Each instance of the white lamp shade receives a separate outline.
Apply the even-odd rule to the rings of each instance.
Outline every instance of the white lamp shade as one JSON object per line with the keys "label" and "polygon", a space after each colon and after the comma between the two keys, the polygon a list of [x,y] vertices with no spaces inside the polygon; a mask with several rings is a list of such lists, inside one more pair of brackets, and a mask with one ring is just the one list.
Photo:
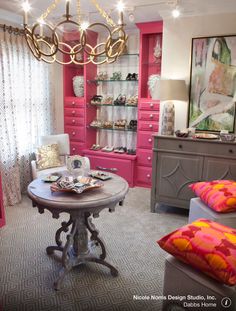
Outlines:
{"label": "white lamp shade", "polygon": [[155,98],[152,99],[158,99],[162,101],[167,100],[172,100],[187,101],[188,99],[187,87],[186,86],[185,80],[173,80],[170,79],[166,80],[161,80],[157,81],[156,86]]}

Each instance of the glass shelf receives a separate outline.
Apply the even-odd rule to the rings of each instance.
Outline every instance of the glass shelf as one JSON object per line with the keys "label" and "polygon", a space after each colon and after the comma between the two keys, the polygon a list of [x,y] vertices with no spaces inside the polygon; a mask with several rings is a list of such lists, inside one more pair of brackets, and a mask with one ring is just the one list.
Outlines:
{"label": "glass shelf", "polygon": [[[139,57],[139,53],[126,53],[121,55],[117,58],[116,62],[122,59],[122,58],[135,56],[138,57]],[[106,57],[107,56],[101,56],[97,57],[97,59],[102,59]]]}
{"label": "glass shelf", "polygon": [[99,130],[103,130],[118,131],[122,131],[126,132],[124,131],[133,132],[137,132],[137,129],[133,130],[135,129],[121,128],[104,128],[98,127],[88,126],[89,128]]}
{"label": "glass shelf", "polygon": [[138,80],[87,80],[87,82],[92,83],[109,82],[138,82]]}
{"label": "glass shelf", "polygon": [[96,106],[100,107],[101,106],[116,107],[128,107],[137,108],[137,105],[131,105],[125,104],[127,105],[121,105],[107,104],[89,104],[92,106],[98,107]]}

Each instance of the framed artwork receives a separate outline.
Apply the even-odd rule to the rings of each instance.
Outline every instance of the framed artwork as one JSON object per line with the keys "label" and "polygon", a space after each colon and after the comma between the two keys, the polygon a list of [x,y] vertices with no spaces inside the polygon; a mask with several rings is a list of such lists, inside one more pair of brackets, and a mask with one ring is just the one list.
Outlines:
{"label": "framed artwork", "polygon": [[67,170],[72,174],[82,174],[82,176],[85,170],[86,166],[86,165],[84,157],[77,155],[73,156],[69,156],[67,159]]}
{"label": "framed artwork", "polygon": [[235,112],[236,90],[236,35],[230,35],[226,36],[192,38],[191,60],[190,83],[190,96],[188,116],[188,127],[195,128],[196,130],[203,131],[218,132],[222,130],[227,130],[230,132],[234,132],[235,124]]}

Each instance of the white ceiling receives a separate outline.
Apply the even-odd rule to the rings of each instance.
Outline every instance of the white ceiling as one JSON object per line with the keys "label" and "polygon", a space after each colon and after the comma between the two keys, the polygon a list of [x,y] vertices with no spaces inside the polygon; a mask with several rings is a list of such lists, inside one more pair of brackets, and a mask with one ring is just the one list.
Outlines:
{"label": "white ceiling", "polygon": [[[126,8],[125,11],[125,21],[129,29],[136,22],[143,22],[160,20],[167,18],[171,18],[171,10],[174,8],[176,1],[183,17],[201,15],[225,13],[231,13],[236,12],[236,0],[123,0]],[[32,7],[31,15],[35,18],[40,16],[54,0],[29,0]],[[21,3],[25,0],[0,0],[0,8],[15,13],[13,14],[22,15]],[[89,0],[81,0],[82,12],[88,14],[91,22],[101,20],[101,17]],[[115,13],[115,4],[119,0],[115,1],[101,0],[97,0],[99,4],[104,9],[115,19],[117,15]],[[61,15],[64,14],[65,0],[61,0],[56,10],[52,14],[55,20],[58,20]],[[76,16],[76,0],[71,0],[71,14]],[[128,15],[133,12],[135,19],[133,23],[129,22]],[[0,11],[0,18],[6,19],[6,16],[2,16]]]}

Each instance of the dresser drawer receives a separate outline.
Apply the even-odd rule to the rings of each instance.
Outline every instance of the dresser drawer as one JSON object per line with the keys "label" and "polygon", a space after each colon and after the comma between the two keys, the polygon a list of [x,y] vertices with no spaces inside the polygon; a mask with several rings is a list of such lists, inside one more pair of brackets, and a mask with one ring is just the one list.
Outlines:
{"label": "dresser drawer", "polygon": [[70,138],[70,140],[76,140],[82,142],[84,142],[85,138],[85,132],[84,127],[79,127],[79,126],[77,127],[65,126],[65,133],[68,133]]}
{"label": "dresser drawer", "polygon": [[129,160],[117,159],[113,159],[105,157],[93,156],[84,154],[90,159],[91,168],[94,169],[99,170],[103,170],[108,172],[112,172],[126,179],[129,184],[132,184],[133,180],[133,161]]}
{"label": "dresser drawer", "polygon": [[84,118],[84,109],[80,108],[65,108],[64,111],[65,116],[73,117],[77,117]]}
{"label": "dresser drawer", "polygon": [[77,125],[83,126],[84,124],[84,118],[74,117],[65,117],[65,125],[74,126],[79,126]]}
{"label": "dresser drawer", "polygon": [[147,101],[141,101],[139,104],[140,110],[148,110],[159,111],[160,107],[160,106],[159,102]]}
{"label": "dresser drawer", "polygon": [[143,184],[151,186],[152,176],[152,168],[147,167],[143,167],[139,166],[137,168],[137,174],[136,178],[137,182],[137,185],[143,185]]}
{"label": "dresser drawer", "polygon": [[84,143],[80,143],[72,142],[71,140],[70,145],[70,154],[73,155],[80,155],[82,154],[82,150],[85,148],[85,144]]}
{"label": "dresser drawer", "polygon": [[139,149],[138,152],[137,157],[137,161],[138,165],[148,166],[152,166],[152,150],[143,150]]}
{"label": "dresser drawer", "polygon": [[145,132],[140,131],[138,142],[138,146],[139,148],[143,148],[146,149],[146,148],[150,149],[152,148],[153,140],[153,136],[152,132],[147,131]]}
{"label": "dresser drawer", "polygon": [[200,140],[188,138],[187,139],[171,138],[167,138],[163,139],[158,137],[155,141],[154,147],[159,150],[188,153],[197,154],[211,155],[234,158],[236,157],[236,143],[228,143],[216,141],[206,140]]}
{"label": "dresser drawer", "polygon": [[159,121],[159,112],[145,111],[141,111],[139,114],[139,120],[148,121]]}
{"label": "dresser drawer", "polygon": [[77,98],[75,99],[69,99],[65,100],[64,104],[66,108],[83,108],[85,107],[85,103],[84,105],[85,101],[84,98]]}
{"label": "dresser drawer", "polygon": [[139,121],[138,126],[139,124],[139,130],[149,131],[158,132],[159,127],[159,123],[157,122],[140,121]]}

